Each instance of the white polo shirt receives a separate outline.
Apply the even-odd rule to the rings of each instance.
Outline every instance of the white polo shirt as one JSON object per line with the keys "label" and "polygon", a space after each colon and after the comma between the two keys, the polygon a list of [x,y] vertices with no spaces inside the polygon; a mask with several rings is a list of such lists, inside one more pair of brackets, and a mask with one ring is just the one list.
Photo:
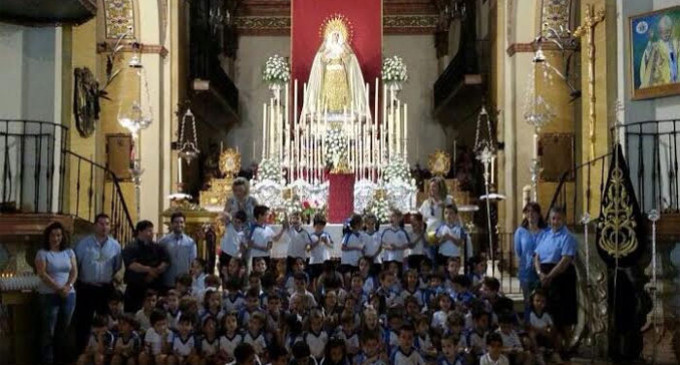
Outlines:
{"label": "white polo shirt", "polygon": [[[461,248],[457,245],[452,240],[448,240],[443,242],[439,246],[439,254],[448,257],[461,257]],[[446,224],[442,224],[436,231],[436,237],[440,238],[448,234],[459,240],[462,236],[462,231],[459,225],[455,225],[450,226]]]}
{"label": "white polo shirt", "polygon": [[294,258],[300,258],[307,259],[307,246],[311,244],[311,239],[310,235],[304,228],[300,228],[300,230],[296,230],[295,228],[291,227],[287,232],[290,240],[288,246],[287,256]]}
{"label": "white polo shirt", "polygon": [[269,243],[271,243],[273,239],[274,233],[269,226],[263,226],[255,225],[252,232],[251,239],[255,247],[250,249],[250,258],[259,257],[269,257],[271,249],[266,249]]}
{"label": "white polo shirt", "polygon": [[404,251],[408,248],[409,242],[408,236],[404,230],[400,228],[388,227],[383,232],[381,236],[381,243],[383,246],[387,244],[391,245],[397,249],[392,250],[384,249],[383,254],[383,261],[393,261],[402,262],[404,257]]}

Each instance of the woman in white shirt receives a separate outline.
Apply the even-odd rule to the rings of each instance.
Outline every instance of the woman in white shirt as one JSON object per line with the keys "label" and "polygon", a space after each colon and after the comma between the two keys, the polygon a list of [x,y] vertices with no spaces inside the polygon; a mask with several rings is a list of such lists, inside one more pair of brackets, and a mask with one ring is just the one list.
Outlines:
{"label": "woman in white shirt", "polygon": [[433,178],[429,181],[429,196],[422,204],[419,211],[422,214],[427,226],[427,231],[430,232],[435,230],[444,222],[444,210],[447,205],[455,204],[453,197],[448,194],[446,183],[443,177],[438,176]]}

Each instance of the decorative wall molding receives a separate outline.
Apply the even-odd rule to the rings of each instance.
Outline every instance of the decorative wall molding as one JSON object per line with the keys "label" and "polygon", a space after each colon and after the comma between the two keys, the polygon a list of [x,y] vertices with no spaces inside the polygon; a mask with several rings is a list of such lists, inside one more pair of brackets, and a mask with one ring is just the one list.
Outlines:
{"label": "decorative wall molding", "polygon": [[[434,34],[437,30],[439,20],[439,16],[435,15],[389,15],[383,17],[383,32],[386,34]],[[239,35],[290,35],[291,18],[288,16],[237,16],[234,21]]]}
{"label": "decorative wall molding", "polygon": [[[511,57],[516,53],[534,53],[537,49],[535,42],[530,42],[528,43],[513,43],[507,48],[506,53]],[[561,51],[556,44],[549,42],[544,42],[541,47],[543,51]],[[578,43],[574,46],[568,46],[564,48],[570,50],[579,50],[579,45]]]}
{"label": "decorative wall molding", "polygon": [[[242,0],[239,4],[234,22],[240,35],[290,35],[291,14],[290,5],[290,0]],[[433,0],[383,0],[383,30],[385,34],[432,34],[436,32],[439,19],[439,11]]]}
{"label": "decorative wall molding", "polygon": [[439,21],[439,15],[387,15],[383,17],[383,32],[390,34],[433,34],[437,29]]}
{"label": "decorative wall molding", "polygon": [[290,35],[291,20],[290,16],[239,16],[235,18],[234,23],[237,29],[239,35]]}
{"label": "decorative wall molding", "polygon": [[127,33],[126,38],[130,39],[134,38],[135,34],[134,7],[133,0],[104,0],[105,30],[105,39],[117,39],[121,36]]}
{"label": "decorative wall molding", "polygon": [[[135,44],[140,48],[138,50],[134,48],[135,42],[131,41],[122,41],[121,44],[123,47],[120,52],[132,53],[135,52],[149,54],[158,54],[164,58],[168,55],[168,50],[164,46],[160,45],[143,44],[139,43]],[[97,44],[97,53],[105,53],[109,51],[111,47],[113,47],[116,41],[105,41]]]}

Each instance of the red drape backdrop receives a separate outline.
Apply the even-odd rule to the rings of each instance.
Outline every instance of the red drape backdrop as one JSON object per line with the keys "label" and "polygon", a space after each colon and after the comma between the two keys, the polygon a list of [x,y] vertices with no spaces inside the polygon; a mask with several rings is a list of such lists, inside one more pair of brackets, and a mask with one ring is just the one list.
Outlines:
{"label": "red drape backdrop", "polygon": [[[298,78],[299,86],[299,100],[301,100],[303,85],[309,78],[309,74],[314,57],[321,43],[319,31],[323,21],[332,14],[343,14],[350,21],[353,31],[351,46],[357,57],[363,73],[364,79],[371,87],[370,105],[373,106],[373,92],[375,85],[375,78],[379,77],[382,60],[382,0],[292,0],[291,10],[292,24],[291,56],[293,80]],[[302,107],[302,101],[298,105]]]}

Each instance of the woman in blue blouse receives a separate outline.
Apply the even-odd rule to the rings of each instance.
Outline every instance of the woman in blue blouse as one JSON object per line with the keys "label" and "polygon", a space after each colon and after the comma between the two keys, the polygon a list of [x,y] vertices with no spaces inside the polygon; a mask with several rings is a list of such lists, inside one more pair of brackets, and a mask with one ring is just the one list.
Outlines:
{"label": "woman in blue blouse", "polygon": [[[56,222],[49,225],[44,231],[44,246],[36,253],[35,264],[36,273],[41,280],[38,287],[39,299],[43,320],[43,328],[41,338],[41,354],[42,364],[51,364],[55,361],[54,351],[65,347],[55,343],[60,339],[64,340],[64,334],[70,323],[75,306],[75,291],[73,285],[77,278],[77,267],[75,253],[68,246],[65,229],[62,224]],[[57,323],[64,326],[57,331]]]}
{"label": "woman in blue blouse", "polygon": [[545,231],[546,225],[541,213],[541,208],[539,204],[535,202],[529,202],[523,209],[524,218],[514,235],[514,247],[515,253],[519,260],[519,271],[518,276],[524,297],[525,305],[525,312],[528,316],[530,304],[529,300],[531,293],[536,287],[539,281],[538,276],[534,268],[533,257],[539,239]]}
{"label": "woman in blue blouse", "polygon": [[551,229],[547,230],[540,238],[535,251],[534,264],[539,277],[541,287],[547,291],[547,311],[551,314],[559,336],[563,339],[569,339],[571,327],[577,323],[576,272],[573,264],[577,251],[577,242],[564,223],[565,210],[560,207],[553,207],[550,212],[550,223]]}

